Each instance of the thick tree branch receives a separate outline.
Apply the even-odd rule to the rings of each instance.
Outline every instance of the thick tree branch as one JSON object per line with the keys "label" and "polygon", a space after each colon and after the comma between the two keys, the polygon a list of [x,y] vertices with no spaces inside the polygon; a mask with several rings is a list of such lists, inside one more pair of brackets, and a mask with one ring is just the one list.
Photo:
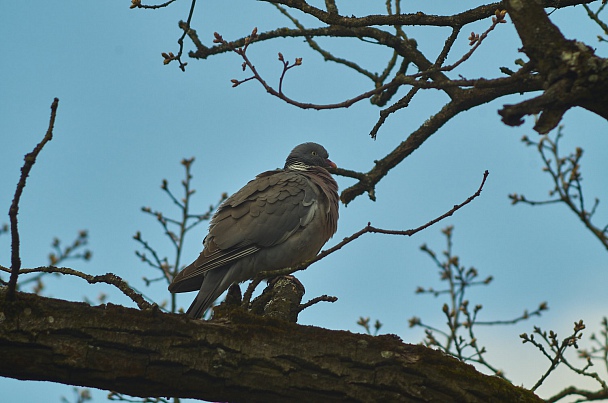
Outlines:
{"label": "thick tree branch", "polygon": [[[482,375],[473,368],[439,352],[417,345],[409,345],[390,335],[377,337],[323,329],[256,317],[236,311],[229,321],[209,322],[190,320],[185,315],[165,314],[158,311],[141,311],[108,304],[96,307],[18,292],[16,302],[8,302],[3,287],[0,292],[0,375],[25,380],[42,380],[105,389],[135,396],[181,396],[216,401],[278,402],[345,401],[512,402],[542,402],[534,394],[496,377]],[[310,379],[314,379],[315,390],[310,388]]]}
{"label": "thick tree branch", "polygon": [[[348,27],[381,26],[412,25],[441,26],[460,27],[473,22],[492,16],[496,10],[504,8],[503,2],[498,2],[480,6],[454,15],[446,16],[431,15],[420,12],[409,14],[373,15],[362,17],[349,17],[338,15],[337,13],[327,12],[310,5],[306,1],[300,0],[264,0],[273,4],[281,4],[299,10],[316,18],[320,21],[329,25],[338,25]],[[542,2],[543,7],[551,7],[560,8],[591,2],[595,0],[550,0]]]}
{"label": "thick tree branch", "polygon": [[522,124],[524,115],[541,114],[534,127],[537,132],[545,134],[557,126],[568,109],[575,106],[580,106],[608,119],[608,59],[597,57],[592,49],[580,42],[566,39],[550,20],[541,3],[535,0],[509,0],[504,3],[523,43],[523,50],[537,69],[544,81],[544,94],[516,105],[506,105],[500,112],[504,122],[513,126]]}

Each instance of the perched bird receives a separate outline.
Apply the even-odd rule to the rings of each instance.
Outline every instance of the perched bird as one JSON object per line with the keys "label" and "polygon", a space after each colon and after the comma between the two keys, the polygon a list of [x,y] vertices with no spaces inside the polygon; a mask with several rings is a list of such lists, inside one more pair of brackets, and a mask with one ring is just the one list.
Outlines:
{"label": "perched bird", "polygon": [[177,275],[169,286],[169,292],[176,293],[200,290],[187,312],[193,318],[200,318],[207,308],[232,284],[251,279],[259,272],[291,267],[314,257],[337,230],[338,210],[338,185],[326,168],[336,166],[328,157],[328,152],[321,145],[314,143],[304,143],[295,147],[287,158],[283,169],[268,171],[260,174],[221,204],[211,220],[208,233],[203,242],[203,250],[198,258]]}

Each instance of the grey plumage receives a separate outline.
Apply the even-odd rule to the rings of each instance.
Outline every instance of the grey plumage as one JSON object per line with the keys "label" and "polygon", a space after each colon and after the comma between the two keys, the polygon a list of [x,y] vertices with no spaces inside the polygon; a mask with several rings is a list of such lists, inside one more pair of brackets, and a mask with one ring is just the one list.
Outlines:
{"label": "grey plumage", "polygon": [[291,267],[314,257],[337,230],[338,202],[337,184],[326,168],[336,166],[328,158],[328,153],[321,145],[314,143],[305,143],[295,147],[289,155],[283,169],[263,172],[230,197],[220,206],[210,222],[209,233],[203,242],[204,248],[198,258],[177,275],[169,286],[169,291],[175,293],[199,290],[198,294],[186,313],[197,319],[232,284],[251,279],[259,272]]}

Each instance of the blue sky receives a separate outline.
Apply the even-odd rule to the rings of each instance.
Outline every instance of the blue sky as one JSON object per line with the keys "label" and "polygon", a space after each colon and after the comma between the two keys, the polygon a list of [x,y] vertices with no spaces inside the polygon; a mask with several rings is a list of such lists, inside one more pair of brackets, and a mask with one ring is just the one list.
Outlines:
{"label": "blue sky", "polygon": [[[159,302],[169,297],[165,285],[144,286],[142,276],[155,276],[133,253],[139,246],[131,239],[137,230],[163,254],[172,253],[156,222],[139,211],[143,205],[176,215],[159,186],[164,177],[178,193],[183,171],[179,161],[185,157],[197,157],[193,167],[196,211],[204,211],[224,192],[232,193],[261,171],[280,167],[292,147],[307,140],[321,143],[329,150],[331,159],[343,168],[364,171],[401,142],[447,100],[435,90],[422,93],[412,106],[391,116],[374,142],[368,135],[378,116],[378,109],[365,101],[344,110],[326,111],[299,110],[267,95],[255,81],[231,89],[230,78],[245,78],[238,55],[228,54],[201,61],[191,59],[184,74],[175,65],[163,66],[161,52],[177,52],[178,21],[187,17],[188,4],[180,1],[164,11],[129,10],[130,1],[94,2],[66,1],[59,4],[39,0],[31,2],[3,2],[0,6],[0,48],[6,60],[0,65],[0,208],[8,211],[24,155],[40,141],[47,127],[52,98],[60,99],[53,140],[45,147],[32,171],[21,202],[20,219],[23,267],[44,265],[54,236],[68,243],[81,228],[89,230],[93,261],[73,263],[74,268],[91,274],[116,273]],[[479,330],[479,338],[489,351],[488,358],[516,383],[530,387],[549,365],[537,351],[519,341],[518,335],[538,325],[566,337],[575,320],[584,319],[588,326],[596,329],[608,303],[606,251],[562,204],[534,208],[511,205],[507,195],[514,192],[543,200],[551,186],[536,152],[520,143],[522,135],[537,136],[531,129],[531,117],[519,128],[504,127],[496,111],[503,105],[527,98],[507,97],[457,116],[382,180],[376,191],[376,203],[363,195],[341,210],[339,230],[328,247],[370,223],[388,229],[412,229],[447,211],[476,191],[485,169],[491,172],[482,196],[450,218],[410,238],[368,234],[298,275],[307,289],[306,299],[325,294],[338,296],[338,303],[316,305],[301,314],[300,323],[359,332],[356,320],[362,315],[383,321],[382,333],[396,333],[407,342],[418,343],[424,338],[421,329],[409,329],[406,320],[415,315],[438,327],[443,326],[442,300],[413,294],[417,286],[440,287],[434,263],[418,249],[424,242],[437,252],[446,248],[441,229],[454,224],[454,249],[465,265],[477,267],[482,276],[494,275],[493,285],[472,291],[471,303],[483,303],[483,319],[508,319],[547,300],[551,309],[545,315],[517,326]],[[289,61],[302,56],[305,64],[289,72],[283,87],[289,96],[306,102],[331,103],[370,89],[369,81],[323,60],[299,40],[282,39],[252,46],[248,54],[269,83],[276,85],[281,68],[275,56],[280,50]],[[606,121],[579,108],[566,113],[562,150],[584,147],[582,169],[587,199],[602,198],[597,217],[598,225],[608,223],[608,191],[606,184],[608,138]],[[192,24],[204,42],[210,44],[216,30],[228,40],[246,35],[256,26],[261,31],[290,23],[268,4],[256,2],[216,2],[199,3]],[[500,66],[513,67],[519,45],[511,24],[502,24],[464,67],[455,73],[468,77],[496,77]],[[75,300],[107,293],[111,302],[133,306],[127,299],[108,286],[87,284],[77,278],[48,279],[45,295]],[[0,387],[8,401],[53,401],[52,396],[71,396],[70,386],[1,379]],[[581,7],[555,11],[552,16],[566,36],[583,40],[606,56],[606,44],[596,42],[600,31],[588,21]],[[355,58],[372,71],[381,70],[388,53],[371,44],[326,39],[318,41],[339,56]],[[406,30],[426,53],[436,54],[446,30],[417,28]],[[185,264],[197,257],[206,229],[204,224],[190,234],[184,253]],[[538,391],[546,396],[561,388],[570,375],[563,372]],[[446,14],[454,11],[454,2],[438,1],[424,12]],[[0,263],[8,267],[10,249],[8,236],[0,236]],[[342,13],[363,15],[367,2],[357,1]],[[455,47],[452,62],[469,48],[464,34]],[[182,294],[177,301],[186,308],[195,294]],[[349,178],[336,178],[342,190],[353,183]],[[479,33],[491,23],[485,20],[473,28]],[[104,392],[94,392],[96,400],[103,401]],[[186,40],[186,51],[194,47]]]}

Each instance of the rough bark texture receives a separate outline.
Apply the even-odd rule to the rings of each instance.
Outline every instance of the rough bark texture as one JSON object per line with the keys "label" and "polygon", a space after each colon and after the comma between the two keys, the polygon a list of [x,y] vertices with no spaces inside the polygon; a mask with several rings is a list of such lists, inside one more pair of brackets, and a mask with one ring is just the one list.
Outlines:
{"label": "rough bark texture", "polygon": [[608,119],[608,60],[595,55],[594,50],[583,43],[566,39],[557,27],[550,20],[543,7],[543,2],[539,0],[507,0],[505,5],[523,44],[523,50],[533,63],[544,81],[544,91],[542,95],[515,105],[507,105],[499,112],[507,125],[518,125],[523,123],[523,116],[533,114],[541,114],[534,128],[541,134],[547,133],[558,125],[565,112],[571,107],[579,106]]}
{"label": "rough bark texture", "polygon": [[541,402],[534,394],[498,378],[481,374],[472,367],[444,354],[421,346],[405,344],[395,336],[371,336],[324,329],[257,317],[237,311],[227,320],[209,322],[188,319],[185,315],[166,314],[155,310],[143,311],[109,304],[95,307],[84,304],[19,293],[15,302],[7,302],[5,288],[0,291],[0,375],[24,380],[42,380],[112,390],[136,396],[171,396],[190,397],[216,401],[256,402],[367,401],[484,402]]}

